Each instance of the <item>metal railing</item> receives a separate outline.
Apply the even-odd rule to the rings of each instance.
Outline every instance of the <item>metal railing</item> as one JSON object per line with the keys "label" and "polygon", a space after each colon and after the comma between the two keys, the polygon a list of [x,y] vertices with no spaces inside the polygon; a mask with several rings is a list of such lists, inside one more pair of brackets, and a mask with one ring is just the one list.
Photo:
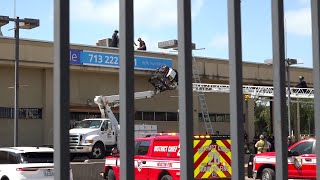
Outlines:
{"label": "metal railing", "polygon": [[[69,62],[65,61],[69,56],[69,35],[70,31],[69,24],[70,15],[69,0],[54,0],[54,7],[54,109],[54,113],[55,180],[69,180],[69,124],[64,122],[69,122]],[[133,151],[129,151],[133,147],[134,127],[134,121],[126,121],[134,118],[133,74],[133,48],[132,44],[133,38],[133,0],[120,0],[120,30],[121,34],[120,45],[120,93],[121,97],[120,106],[120,124],[122,129],[120,146],[122,151],[121,157],[121,180],[128,180],[134,177]],[[181,147],[181,179],[186,180],[193,179],[193,155],[192,138],[193,134],[192,107],[192,74],[187,72],[192,72],[191,17],[191,0],[178,0],[178,44],[179,90],[179,100]],[[243,121],[242,60],[241,35],[241,15],[240,0],[228,0],[229,50],[230,107],[231,121],[230,125],[231,133],[232,151],[237,152],[232,154],[232,178],[239,180],[244,179],[244,172],[243,159],[244,153],[243,146],[244,142],[242,125]],[[286,139],[288,134],[285,110],[286,106],[285,89],[285,64],[284,29],[283,0],[272,0],[272,27],[273,53],[274,107],[274,125],[277,167],[276,165],[276,180],[287,179],[287,148]],[[320,0],[311,0],[312,26],[314,86],[315,116],[315,129],[320,129],[320,84]],[[317,179],[320,180],[320,148],[316,148],[317,160]],[[317,139],[320,137],[320,131],[315,131]],[[320,140],[316,141],[316,147],[320,147]]]}
{"label": "metal railing", "polygon": [[[243,94],[248,94],[252,96],[253,98],[256,97],[273,97],[274,95],[274,87],[270,86],[248,86],[244,85],[242,88]],[[221,93],[230,93],[230,85],[226,84],[209,84],[197,83],[193,83],[193,90],[196,92],[200,92]],[[290,89],[290,96],[293,98],[314,98],[314,89],[312,88],[295,88],[289,87],[291,88],[286,88],[286,96],[288,96]]]}

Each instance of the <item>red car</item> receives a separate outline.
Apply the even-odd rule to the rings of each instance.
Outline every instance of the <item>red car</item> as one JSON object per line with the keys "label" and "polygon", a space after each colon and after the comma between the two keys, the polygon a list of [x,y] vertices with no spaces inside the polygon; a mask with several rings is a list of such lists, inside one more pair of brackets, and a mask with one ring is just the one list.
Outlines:
{"label": "red car", "polygon": [[[288,178],[293,179],[316,179],[316,157],[315,150],[316,140],[312,138],[304,140],[302,140],[296,143],[289,147],[288,152]],[[276,155],[275,152],[268,152],[264,153],[258,154],[253,158],[253,177],[257,179],[270,180],[274,180],[275,178]]]}

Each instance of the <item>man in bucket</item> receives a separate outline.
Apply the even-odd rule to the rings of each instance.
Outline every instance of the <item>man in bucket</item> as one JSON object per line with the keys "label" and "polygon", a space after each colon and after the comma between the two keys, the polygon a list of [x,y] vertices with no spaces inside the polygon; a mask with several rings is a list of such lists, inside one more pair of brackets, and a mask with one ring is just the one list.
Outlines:
{"label": "man in bucket", "polygon": [[176,70],[172,68],[165,65],[163,65],[163,66],[155,71],[149,79],[148,81],[155,87],[155,92],[157,93],[162,92],[168,90],[175,90],[178,85],[178,74]]}

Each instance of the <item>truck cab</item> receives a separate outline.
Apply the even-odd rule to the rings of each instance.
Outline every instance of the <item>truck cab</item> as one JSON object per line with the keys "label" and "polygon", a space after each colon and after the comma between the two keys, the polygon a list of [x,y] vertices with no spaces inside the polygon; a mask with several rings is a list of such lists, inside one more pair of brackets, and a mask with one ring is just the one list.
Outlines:
{"label": "truck cab", "polygon": [[[316,140],[312,138],[303,140],[297,142],[288,148],[288,178],[293,179],[316,179],[316,162],[315,145]],[[253,158],[253,174],[254,178],[258,179],[273,180],[275,179],[276,153],[275,152],[268,152],[264,153],[258,154]]]}
{"label": "truck cab", "polygon": [[[164,134],[153,135],[141,138],[136,138],[134,146],[134,164],[135,180],[147,180],[151,179],[164,180],[180,180],[180,141],[179,136],[175,133],[166,133]],[[203,135],[199,136],[195,136],[193,140],[194,148],[194,179],[231,179],[231,152],[229,136],[222,136]],[[105,165],[104,170],[101,174],[102,177],[109,180],[120,179],[120,154],[116,151],[112,156],[107,156],[105,160]]]}
{"label": "truck cab", "polygon": [[[180,167],[180,163],[179,159],[180,155],[180,148],[179,137],[174,135],[171,136],[167,135],[162,136],[153,136],[140,138],[136,138],[134,146],[135,146],[134,152],[135,152],[134,162],[135,168],[135,180],[158,179],[164,180],[169,179],[179,179]],[[113,152],[113,156],[106,156],[105,163],[104,172],[100,174],[106,179],[120,179],[120,155]],[[167,148],[170,147],[170,150]]]}
{"label": "truck cab", "polygon": [[111,123],[110,119],[104,118],[100,118],[98,119],[85,119],[81,121],[77,124],[75,128],[69,130],[70,142],[70,153],[72,153],[72,156],[81,155],[88,155],[90,158],[99,159],[104,157],[106,150],[111,149],[116,145],[117,141],[116,128],[114,127],[119,125]]}
{"label": "truck cab", "polygon": [[[118,146],[120,127],[118,121],[112,111],[112,107],[116,107],[119,106],[120,100],[120,95],[103,96],[95,96],[94,101],[98,106],[101,113],[101,118],[85,119],[81,121],[75,128],[69,130],[70,142],[70,146],[71,160],[78,155],[87,155],[91,158],[100,159],[105,157],[105,153],[113,148]],[[135,131],[139,134],[145,132],[152,132],[157,130],[156,126],[152,125],[135,125]],[[145,91],[141,92],[136,92],[134,95],[135,99],[144,99],[153,97],[156,93],[153,91]],[[150,127],[152,128],[145,128]]]}

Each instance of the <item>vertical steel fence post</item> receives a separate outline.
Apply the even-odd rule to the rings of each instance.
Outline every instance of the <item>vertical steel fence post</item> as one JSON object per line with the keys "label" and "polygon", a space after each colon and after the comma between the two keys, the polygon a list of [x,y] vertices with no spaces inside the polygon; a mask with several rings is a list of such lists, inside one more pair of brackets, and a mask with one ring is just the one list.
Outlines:
{"label": "vertical steel fence post", "polygon": [[275,139],[276,161],[277,164],[276,169],[276,179],[281,180],[288,179],[288,173],[287,156],[288,158],[287,150],[288,146],[286,142],[287,142],[288,130],[288,125],[286,115],[286,104],[285,71],[285,57],[284,34],[284,23],[283,4],[283,0],[272,0],[272,34],[273,56],[273,73],[274,95],[274,129]]}
{"label": "vertical steel fence post", "polygon": [[[290,73],[290,65],[289,60],[286,59],[285,62],[286,60],[286,69],[285,67],[287,74],[287,82],[288,86],[287,84],[288,96],[288,135],[291,136],[291,95],[290,90],[291,92]],[[286,44],[285,46],[287,46]]]}
{"label": "vertical steel fence post", "polygon": [[69,116],[69,0],[55,0],[54,3],[54,75],[54,90],[53,94],[54,98],[53,111],[54,123],[53,121],[54,127],[54,180],[70,180],[70,167],[69,163],[70,159],[69,146],[69,124],[70,120]]}
{"label": "vertical steel fence post", "polygon": [[320,180],[320,130],[319,132],[320,126],[320,110],[319,112],[320,106],[320,0],[311,0],[311,6],[312,28],[312,35],[313,57],[313,68],[314,100],[314,115],[315,125],[316,147],[316,158],[317,180]]}
{"label": "vertical steel fence post", "polygon": [[243,106],[242,73],[242,50],[241,27],[241,4],[240,0],[228,0],[228,25],[229,47],[229,72],[230,94],[230,116],[231,120],[230,124],[231,136],[232,161],[232,179],[244,180],[244,147],[243,112]]}
{"label": "vertical steel fence post", "polygon": [[134,25],[134,21],[133,0],[120,0],[120,27],[119,31],[121,35],[119,44],[120,46],[120,73],[119,77],[120,101],[120,124],[121,128],[120,135],[120,150],[121,154],[120,159],[121,166],[120,167],[121,180],[129,180],[133,179],[134,175],[134,151],[132,150],[134,147],[134,52],[133,45]]}
{"label": "vertical steel fence post", "polygon": [[20,30],[19,21],[20,21],[19,17],[17,17],[14,19],[15,25],[15,87],[14,92],[15,96],[14,111],[14,145],[15,147],[19,146],[19,111],[19,90],[20,86],[19,79],[19,60],[20,62],[19,53],[19,28]]}
{"label": "vertical steel fence post", "polygon": [[177,4],[178,12],[178,54],[179,86],[179,123],[180,143],[181,147],[180,160],[180,179],[186,180],[190,180],[194,179],[193,164],[193,106],[192,69],[192,47],[191,14],[191,0],[178,0]]}

